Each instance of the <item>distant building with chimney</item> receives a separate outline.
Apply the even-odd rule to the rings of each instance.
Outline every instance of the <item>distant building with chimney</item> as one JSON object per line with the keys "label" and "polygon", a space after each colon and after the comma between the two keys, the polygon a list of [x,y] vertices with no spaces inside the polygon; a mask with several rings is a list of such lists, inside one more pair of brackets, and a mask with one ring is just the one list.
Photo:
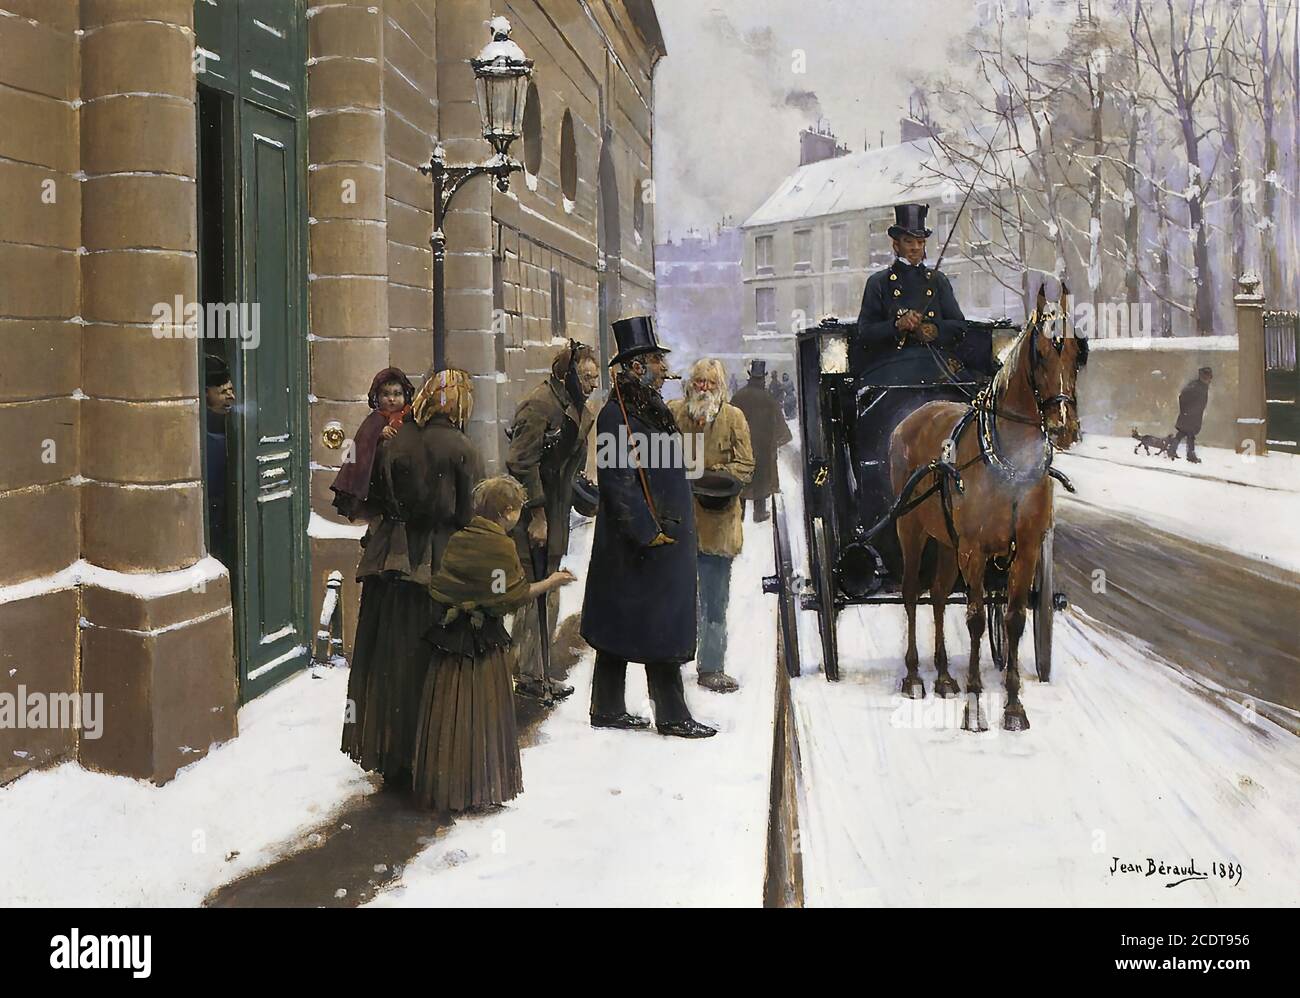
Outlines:
{"label": "distant building with chimney", "polygon": [[[856,320],[867,276],[893,263],[893,250],[887,231],[894,219],[893,205],[917,201],[930,204],[928,223],[933,232],[926,257],[934,264],[955,223],[962,193],[932,169],[944,159],[932,136],[934,127],[924,106],[909,106],[909,114],[901,120],[899,143],[850,153],[830,134],[808,129],[800,134],[801,164],[743,224],[743,293],[742,334],[748,355],[792,358],[795,333],[828,315]],[[992,209],[971,199],[943,258],[943,271],[950,279],[963,309],[969,317],[1020,316],[1021,300],[975,260],[989,251]],[[1013,287],[1019,278],[1006,275]]]}

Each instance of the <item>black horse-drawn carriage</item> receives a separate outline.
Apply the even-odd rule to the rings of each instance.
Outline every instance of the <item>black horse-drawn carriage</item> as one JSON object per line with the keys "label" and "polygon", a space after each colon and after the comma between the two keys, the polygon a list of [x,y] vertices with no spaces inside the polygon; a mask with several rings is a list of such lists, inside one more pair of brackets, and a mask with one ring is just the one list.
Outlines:
{"label": "black horse-drawn carriage", "polygon": [[[991,337],[996,330],[1017,330],[1011,321],[969,322],[959,355],[949,355],[931,346],[877,356],[862,370],[850,371],[850,344],[856,324],[831,318],[798,334],[796,358],[803,522],[808,554],[808,579],[796,577],[792,555],[792,532],[783,496],[775,495],[773,524],[776,573],[764,579],[764,591],[780,596],[780,624],[786,668],[791,676],[800,675],[797,610],[817,610],[824,672],[828,680],[838,680],[837,614],[848,605],[901,604],[902,560],[894,520],[928,493],[897,495],[889,477],[889,442],[894,429],[908,414],[932,400],[970,401],[995,372]],[[1052,532],[1047,530],[1030,599],[1035,662],[1040,681],[1050,678],[1053,611],[1065,608],[1065,595],[1053,591]],[[989,617],[988,635],[991,655],[1000,669],[1005,661],[1003,620],[1007,585],[1006,566],[993,562],[986,575],[985,596]],[[921,589],[927,589],[935,558],[932,541],[921,562]],[[949,602],[966,602],[961,583]]]}

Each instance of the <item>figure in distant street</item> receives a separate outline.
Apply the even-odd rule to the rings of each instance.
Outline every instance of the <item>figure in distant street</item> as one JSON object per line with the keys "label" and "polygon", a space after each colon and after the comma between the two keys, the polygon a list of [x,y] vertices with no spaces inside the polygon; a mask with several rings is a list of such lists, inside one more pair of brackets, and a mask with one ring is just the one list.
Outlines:
{"label": "figure in distant street", "polygon": [[787,420],[795,418],[797,411],[797,394],[793,383],[788,372],[782,372],[782,402],[783,414]]}
{"label": "figure in distant street", "polygon": [[669,369],[649,315],[620,319],[612,324],[618,350],[610,366],[618,365],[613,388],[596,421],[599,502],[582,614],[581,634],[596,651],[590,719],[593,728],[645,729],[650,721],[627,711],[624,692],[627,661],[644,662],[659,734],[691,738],[713,736],[716,730],[693,719],[686,701],[679,667],[696,656],[697,597],[694,503],[681,452],[681,436],[660,391]]}
{"label": "figure in distant street", "polygon": [[1204,412],[1208,402],[1208,392],[1213,376],[1212,367],[1199,368],[1198,377],[1189,382],[1179,394],[1179,415],[1175,425],[1176,436],[1169,450],[1170,459],[1177,459],[1179,446],[1183,440],[1187,440],[1187,459],[1189,463],[1201,463],[1195,452],[1195,437],[1201,430]]}
{"label": "figure in distant street", "polygon": [[367,498],[382,514],[369,522],[357,571],[362,591],[348,686],[348,701],[342,736],[342,750],[366,770],[381,773],[387,786],[408,791],[411,787],[416,718],[430,653],[424,637],[436,620],[428,586],[452,534],[469,524],[473,514],[472,488],[483,476],[479,453],[464,432],[473,407],[471,376],[462,370],[430,371],[412,400],[412,416],[378,452]]}
{"label": "figure in distant street", "polygon": [[529,582],[510,534],[519,521],[528,494],[511,476],[485,479],[473,489],[473,519],[450,538],[440,563],[427,588],[436,608],[425,640],[434,647],[431,662],[424,676],[416,729],[412,779],[415,802],[439,814],[492,808],[516,796],[523,788],[508,649],[511,641],[502,617],[576,579],[569,571],[555,571],[542,581]]}
{"label": "figure in distant street", "polygon": [[752,480],[755,468],[748,424],[742,411],[728,403],[722,361],[706,357],[694,365],[684,387],[684,397],[668,404],[684,440],[693,438],[687,452],[707,473],[694,483],[698,573],[698,627],[697,682],[713,692],[734,692],[740,684],[725,672],[728,609],[732,564],[743,544],[741,489]]}
{"label": "figure in distant street", "polygon": [[[568,549],[575,477],[586,467],[588,438],[595,419],[587,400],[599,384],[599,369],[592,347],[572,339],[553,358],[550,375],[520,402],[508,435],[511,441],[506,463],[511,474],[524,485],[528,497],[514,534],[527,578],[532,583],[555,572]],[[531,604],[515,614],[514,634],[520,677],[517,688],[521,694],[540,699],[563,698],[574,692],[572,687],[556,681],[544,682],[538,608]],[[559,598],[554,592],[547,599],[547,635],[554,634]]]}
{"label": "figure in distant street", "polygon": [[757,358],[750,363],[748,383],[730,400],[744,415],[748,424],[755,463],[755,471],[752,481],[742,493],[742,500],[753,503],[753,518],[757,523],[766,520],[769,513],[768,501],[771,495],[780,491],[777,464],[777,450],[791,441],[792,435],[779,404],[765,387],[766,361]]}

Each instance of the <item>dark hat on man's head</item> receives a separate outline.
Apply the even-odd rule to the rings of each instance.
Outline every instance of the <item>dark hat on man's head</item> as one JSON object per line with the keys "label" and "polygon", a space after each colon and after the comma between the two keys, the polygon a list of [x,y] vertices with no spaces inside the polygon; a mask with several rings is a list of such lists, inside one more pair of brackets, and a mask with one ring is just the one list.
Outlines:
{"label": "dark hat on man's head", "polygon": [[891,238],[897,238],[903,235],[910,235],[915,237],[926,238],[930,237],[933,231],[926,227],[928,208],[926,204],[913,203],[895,205],[895,224],[889,227],[888,234]]}
{"label": "dark hat on man's head", "polygon": [[743,483],[727,472],[715,470],[707,471],[692,483],[692,491],[703,508],[711,510],[723,510],[743,488]]}
{"label": "dark hat on man's head", "polygon": [[751,379],[756,378],[762,378],[766,376],[766,361],[761,359],[755,359],[750,362],[748,371],[748,375]]}
{"label": "dark hat on man's head", "polygon": [[1213,374],[1212,368],[1208,366],[1199,368],[1199,374],[1208,374],[1212,376]]}
{"label": "dark hat on man's head", "polygon": [[217,355],[205,354],[204,359],[204,379],[206,388],[220,387],[232,381],[230,370],[225,360]]}
{"label": "dark hat on man's head", "polygon": [[610,366],[626,363],[639,356],[651,353],[666,353],[671,352],[657,342],[652,316],[642,315],[615,320],[612,325],[617,347],[617,352],[610,362]]}

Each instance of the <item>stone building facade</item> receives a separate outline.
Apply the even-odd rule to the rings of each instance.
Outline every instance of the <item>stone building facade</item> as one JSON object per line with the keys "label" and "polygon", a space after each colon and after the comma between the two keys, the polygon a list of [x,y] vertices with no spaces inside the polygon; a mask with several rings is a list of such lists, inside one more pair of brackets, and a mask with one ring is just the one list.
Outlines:
{"label": "stone building facade", "polygon": [[[314,6],[294,0],[0,0],[0,444],[0,783],[59,759],[161,782],[236,732],[237,705],[306,665],[325,576],[343,572],[345,619],[355,620],[356,529],[334,518],[327,490],[340,460],[323,430],[334,421],[350,436],[367,412],[365,394],[375,370],[396,364],[418,383],[432,359],[431,183],[418,172],[440,137],[452,164],[486,159],[469,60],[488,39],[485,22],[501,13],[536,66],[524,137],[510,151],[528,165],[505,195],[478,177],[458,193],[448,225],[446,358],[476,377],[473,435],[491,468],[499,467],[513,405],[543,373],[564,336],[609,348],[608,322],[653,307],[652,75],[664,49],[651,0],[350,0]],[[240,399],[230,425],[232,557],[218,562],[205,501],[211,433],[205,439],[203,374],[222,353]],[[258,304],[261,338],[214,344],[160,304]],[[14,723],[13,709],[100,695],[103,727],[93,739],[72,724]]]}

